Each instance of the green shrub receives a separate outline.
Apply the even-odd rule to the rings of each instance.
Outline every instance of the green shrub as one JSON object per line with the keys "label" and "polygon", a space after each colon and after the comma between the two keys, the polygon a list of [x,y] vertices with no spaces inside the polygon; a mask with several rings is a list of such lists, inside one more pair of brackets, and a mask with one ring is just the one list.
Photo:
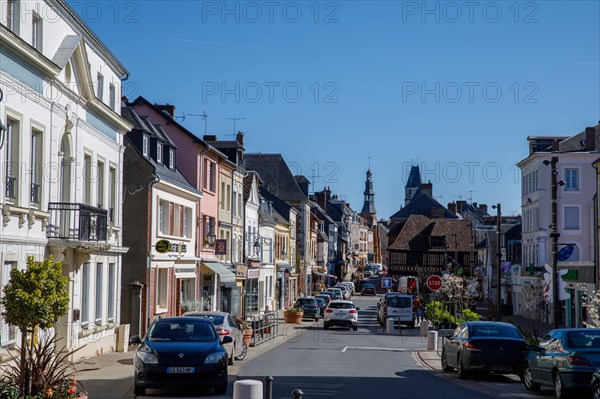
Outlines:
{"label": "green shrub", "polygon": [[468,309],[466,309],[462,311],[462,317],[460,318],[460,322],[469,321],[477,321],[481,320],[480,316],[476,313]]}

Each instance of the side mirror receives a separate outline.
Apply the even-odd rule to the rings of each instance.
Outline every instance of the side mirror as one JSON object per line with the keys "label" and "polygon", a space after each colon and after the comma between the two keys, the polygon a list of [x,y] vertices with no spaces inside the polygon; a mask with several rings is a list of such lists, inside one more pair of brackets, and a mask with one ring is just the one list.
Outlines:
{"label": "side mirror", "polygon": [[230,336],[224,336],[222,339],[221,345],[222,344],[226,344],[231,343],[233,342],[233,338]]}
{"label": "side mirror", "polygon": [[129,343],[130,345],[135,344],[142,344],[142,341],[139,335],[135,335],[130,338]]}
{"label": "side mirror", "polygon": [[451,339],[453,335],[450,333],[449,332],[446,336],[447,339]]}
{"label": "side mirror", "polygon": [[354,308],[358,311],[359,309],[360,311],[360,307],[359,307]]}
{"label": "side mirror", "polygon": [[542,352],[544,349],[537,345],[530,345],[530,350],[537,352]]}

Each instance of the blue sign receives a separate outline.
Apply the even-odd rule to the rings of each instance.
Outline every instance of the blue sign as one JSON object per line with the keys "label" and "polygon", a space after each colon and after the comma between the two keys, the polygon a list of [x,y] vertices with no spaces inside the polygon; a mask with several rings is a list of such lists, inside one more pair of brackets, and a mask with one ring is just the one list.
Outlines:
{"label": "blue sign", "polygon": [[558,252],[558,261],[565,261],[569,259],[573,253],[574,249],[574,245],[568,245],[561,248]]}
{"label": "blue sign", "polygon": [[390,277],[383,277],[381,283],[382,284],[382,288],[392,288],[392,278]]}

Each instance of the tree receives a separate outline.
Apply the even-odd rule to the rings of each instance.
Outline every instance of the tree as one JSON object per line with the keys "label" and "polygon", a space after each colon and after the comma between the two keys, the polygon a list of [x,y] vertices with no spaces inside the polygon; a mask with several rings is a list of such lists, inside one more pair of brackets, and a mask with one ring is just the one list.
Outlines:
{"label": "tree", "polygon": [[522,302],[523,306],[523,315],[527,321],[524,332],[532,342],[537,344],[541,338],[543,333],[548,330],[548,294],[549,286],[547,282],[543,280],[537,280],[531,283],[523,285],[521,289]]}
{"label": "tree", "polygon": [[27,363],[27,356],[31,355],[34,344],[33,339],[27,341],[27,333],[34,333],[38,328],[45,329],[55,327],[59,317],[67,314],[69,303],[69,298],[67,285],[69,280],[62,274],[62,263],[54,261],[51,256],[42,262],[35,261],[33,257],[28,257],[26,270],[12,269],[10,276],[10,280],[4,288],[4,296],[0,299],[0,303],[3,307],[2,316],[8,324],[18,327],[21,332],[20,368],[21,372],[20,383],[22,392],[30,393],[31,362]]}

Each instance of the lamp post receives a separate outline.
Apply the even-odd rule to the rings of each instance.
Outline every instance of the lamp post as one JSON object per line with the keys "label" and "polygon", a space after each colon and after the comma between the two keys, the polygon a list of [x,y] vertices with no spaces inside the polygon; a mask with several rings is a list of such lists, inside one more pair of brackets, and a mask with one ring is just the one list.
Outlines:
{"label": "lamp post", "polygon": [[497,210],[496,223],[497,247],[497,291],[496,312],[496,316],[497,320],[501,320],[501,309],[500,305],[501,301],[501,259],[502,255],[501,250],[501,204],[498,204],[491,207]]}
{"label": "lamp post", "polygon": [[216,236],[214,230],[214,223],[211,218],[210,220],[209,218],[208,225],[207,242],[211,247],[214,246],[216,240]]}
{"label": "lamp post", "polygon": [[[552,290],[553,312],[553,328],[555,329],[559,327],[560,308],[558,301],[559,296],[558,291],[558,239],[560,235],[558,231],[557,220],[557,192],[559,183],[557,179],[558,172],[556,164],[558,163],[558,157],[553,156],[550,161],[546,160],[543,161],[544,165],[551,165],[551,226],[550,224],[551,231],[550,235],[551,239],[552,263]],[[561,185],[564,184],[561,180]]]}

